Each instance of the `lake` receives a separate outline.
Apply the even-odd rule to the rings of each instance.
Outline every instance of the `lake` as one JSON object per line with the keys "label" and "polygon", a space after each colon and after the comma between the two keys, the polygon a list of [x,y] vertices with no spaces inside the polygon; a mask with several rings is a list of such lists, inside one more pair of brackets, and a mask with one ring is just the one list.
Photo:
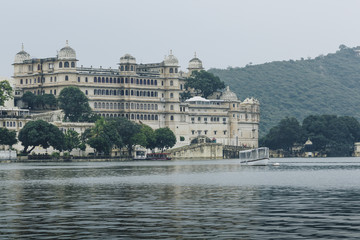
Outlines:
{"label": "lake", "polygon": [[310,159],[294,158],[270,159],[270,164],[278,162],[280,166],[252,167],[239,165],[237,160],[166,161],[102,162],[36,163],[18,163],[0,164],[0,239],[197,239],[348,239],[360,237],[360,158],[316,158]]}

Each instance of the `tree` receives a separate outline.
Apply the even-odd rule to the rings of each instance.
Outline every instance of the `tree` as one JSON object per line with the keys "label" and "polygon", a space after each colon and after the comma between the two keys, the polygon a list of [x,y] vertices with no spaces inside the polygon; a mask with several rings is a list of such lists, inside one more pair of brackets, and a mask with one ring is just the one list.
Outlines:
{"label": "tree", "polygon": [[35,108],[36,100],[37,102],[36,97],[36,95],[29,91],[23,94],[22,98],[21,98],[23,102],[27,104],[27,106],[33,109]]}
{"label": "tree", "polygon": [[6,128],[0,128],[0,145],[8,145],[11,149],[11,146],[17,143],[18,141],[16,137],[16,131],[9,130]]}
{"label": "tree", "polygon": [[79,88],[75,87],[65,87],[60,93],[58,99],[59,103],[59,107],[63,110],[65,114],[64,119],[65,121],[68,120],[72,122],[77,122],[81,121],[85,118],[91,114],[91,109],[88,102],[88,98],[85,95]]}
{"label": "tree", "polygon": [[[25,126],[20,130],[18,138],[21,141],[24,148],[23,152],[29,154],[36,146],[40,146],[45,149],[51,146],[55,149],[62,151],[64,146],[64,134],[55,126],[42,120],[38,120],[34,121],[31,121],[25,124]],[[32,146],[30,150],[27,149]]]}
{"label": "tree", "polygon": [[82,142],[81,142],[79,134],[75,131],[70,129],[64,134],[64,150],[71,152],[73,149],[80,148]]}
{"label": "tree", "polygon": [[290,152],[295,143],[301,142],[302,138],[302,130],[300,125],[296,118],[291,117],[291,118],[287,117],[281,120],[278,125],[270,129],[269,133],[261,140],[261,145],[267,146],[271,149],[282,149],[285,151]]}
{"label": "tree", "polygon": [[118,148],[122,148],[123,146],[123,142],[122,138],[119,133],[116,129],[115,123],[112,121],[107,121],[103,118],[101,118],[95,122],[95,126],[89,131],[85,131],[84,133],[84,137],[87,138],[87,143],[98,152],[103,153],[106,155],[109,155],[114,145]]}
{"label": "tree", "polygon": [[156,141],[155,144],[157,148],[161,149],[162,152],[165,148],[170,148],[174,146],[176,143],[176,137],[172,131],[167,127],[163,128],[160,128],[155,130],[155,137]]}
{"label": "tree", "polygon": [[[225,88],[225,86],[224,82],[220,80],[220,78],[209,72],[202,70],[200,71],[193,71],[190,77],[185,79],[186,83],[185,82],[185,87],[186,89],[191,88],[195,90],[197,94],[199,94],[206,98],[212,94],[216,91]],[[188,94],[187,95],[186,93],[181,96],[186,97]]]}
{"label": "tree", "polygon": [[[121,136],[123,146],[126,146],[129,156],[131,156],[132,155],[133,147],[138,144],[139,138],[135,137],[141,130],[141,125],[131,121],[126,118],[120,117],[121,118],[117,118],[110,120],[110,122],[111,128],[114,134],[115,132],[120,136]],[[119,145],[118,148],[120,148]]]}
{"label": "tree", "polygon": [[314,151],[322,152],[328,156],[349,156],[352,154],[355,141],[359,141],[360,137],[360,124],[355,118],[351,117],[338,117],[335,115],[310,115],[303,120],[302,128],[307,137],[312,141]]}
{"label": "tree", "polygon": [[144,147],[148,149],[154,149],[156,146],[156,138],[154,130],[149,126],[144,124],[141,124],[141,127],[140,132],[134,135],[133,139],[136,144]]}
{"label": "tree", "polygon": [[2,80],[4,81],[0,81],[0,106],[4,106],[5,101],[6,101],[12,98],[12,92],[13,92],[12,88],[7,80]]}

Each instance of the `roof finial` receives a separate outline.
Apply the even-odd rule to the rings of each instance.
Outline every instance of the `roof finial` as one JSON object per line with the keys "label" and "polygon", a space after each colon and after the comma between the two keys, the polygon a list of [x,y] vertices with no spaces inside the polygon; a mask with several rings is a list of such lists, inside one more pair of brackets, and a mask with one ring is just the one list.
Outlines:
{"label": "roof finial", "polygon": [[68,40],[66,40],[66,46],[68,46]]}
{"label": "roof finial", "polygon": [[172,50],[170,50],[170,55],[172,55]]}
{"label": "roof finial", "polygon": [[196,55],[196,50],[194,53],[194,58],[198,57]]}
{"label": "roof finial", "polygon": [[24,44],[22,42],[22,51],[24,51]]}

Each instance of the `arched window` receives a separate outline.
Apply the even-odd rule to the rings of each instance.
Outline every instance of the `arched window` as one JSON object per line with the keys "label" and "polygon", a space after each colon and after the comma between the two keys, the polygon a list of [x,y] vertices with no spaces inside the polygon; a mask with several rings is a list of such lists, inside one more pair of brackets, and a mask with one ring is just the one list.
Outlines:
{"label": "arched window", "polygon": [[69,68],[69,62],[64,62],[64,66],[65,68]]}
{"label": "arched window", "polygon": [[106,79],[106,83],[109,83],[109,80],[107,76]]}
{"label": "arched window", "polygon": [[97,81],[97,77],[94,77],[94,83],[98,82]]}
{"label": "arched window", "polygon": [[158,115],[155,115],[155,120],[158,120]]}
{"label": "arched window", "polygon": [[124,103],[121,103],[121,109],[124,109]]}
{"label": "arched window", "polygon": [[154,85],[157,85],[157,80],[154,80]]}
{"label": "arched window", "polygon": [[105,95],[106,94],[105,90],[102,90],[102,95]]}
{"label": "arched window", "polygon": [[62,62],[59,62],[59,68],[62,68],[63,66]]}
{"label": "arched window", "polygon": [[142,85],[142,79],[140,79],[140,85]]}
{"label": "arched window", "polygon": [[172,105],[170,105],[170,110],[174,110],[174,106]]}
{"label": "arched window", "polygon": [[172,93],[170,93],[170,98],[173,98],[174,96],[174,94]]}
{"label": "arched window", "polygon": [[80,82],[80,77],[78,77],[78,82]]}
{"label": "arched window", "polygon": [[135,117],[134,114],[131,114],[131,118],[133,121]]}
{"label": "arched window", "polygon": [[106,95],[109,95],[109,90],[106,90]]}
{"label": "arched window", "polygon": [[40,64],[38,64],[37,67],[38,70],[42,69],[40,68]]}
{"label": "arched window", "polygon": [[86,76],[85,78],[85,82],[88,82],[88,78]]}
{"label": "arched window", "polygon": [[127,70],[128,72],[129,68],[126,64],[125,69],[126,72]]}
{"label": "arched window", "polygon": [[134,95],[134,91],[132,89],[131,91],[131,95]]}
{"label": "arched window", "polygon": [[155,110],[158,110],[158,106],[159,105],[155,104]]}
{"label": "arched window", "polygon": [[126,97],[127,96],[129,95],[129,91],[127,89],[125,92]]}
{"label": "arched window", "polygon": [[110,103],[110,109],[113,109],[113,103]]}
{"label": "arched window", "polygon": [[132,77],[131,79],[131,84],[135,83],[134,82],[134,79]]}
{"label": "arched window", "polygon": [[147,120],[147,115],[144,115],[144,120]]}
{"label": "arched window", "polygon": [[124,71],[124,66],[121,66],[121,71]]}
{"label": "arched window", "polygon": [[121,96],[125,95],[124,94],[124,90],[121,90]]}
{"label": "arched window", "polygon": [[[117,83],[120,83],[120,78],[117,78]],[[115,83],[115,80],[114,81]]]}
{"label": "arched window", "polygon": [[148,78],[147,82],[147,85],[150,85],[150,80]]}
{"label": "arched window", "polygon": [[69,79],[67,75],[65,77],[65,81],[68,81]]}
{"label": "arched window", "polygon": [[102,106],[102,108],[105,109],[105,103],[103,101]]}
{"label": "arched window", "polygon": [[95,101],[94,105],[94,108],[97,108],[97,103]]}
{"label": "arched window", "polygon": [[170,120],[174,120],[174,116],[170,116]]}
{"label": "arched window", "polygon": [[85,95],[88,95],[88,90],[85,90]]}
{"label": "arched window", "polygon": [[56,90],[54,90],[54,95],[56,95]]}
{"label": "arched window", "polygon": [[173,86],[173,80],[170,81],[170,86]]}
{"label": "arched window", "polygon": [[110,83],[112,83],[112,78],[110,78]]}
{"label": "arched window", "polygon": [[20,84],[23,84],[23,79],[20,79]]}
{"label": "arched window", "polygon": [[145,78],[143,82],[145,86],[147,83]]}
{"label": "arched window", "polygon": [[121,78],[121,83],[124,83],[124,78]]}
{"label": "arched window", "polygon": [[131,67],[131,71],[135,70],[134,69],[132,65]]}
{"label": "arched window", "polygon": [[151,85],[154,85],[154,81],[152,79],[151,81]]}
{"label": "arched window", "polygon": [[106,78],[102,77],[102,83],[105,83],[105,79]]}
{"label": "arched window", "polygon": [[75,62],[71,62],[71,67],[74,68],[75,66]]}
{"label": "arched window", "polygon": [[173,68],[170,68],[169,71],[169,73],[173,73]]}
{"label": "arched window", "polygon": [[177,67],[176,69],[175,67],[175,73],[179,72],[178,71]]}
{"label": "arched window", "polygon": [[140,109],[143,110],[143,104],[140,104]]}
{"label": "arched window", "polygon": [[136,106],[136,109],[140,109],[140,105],[139,102]]}

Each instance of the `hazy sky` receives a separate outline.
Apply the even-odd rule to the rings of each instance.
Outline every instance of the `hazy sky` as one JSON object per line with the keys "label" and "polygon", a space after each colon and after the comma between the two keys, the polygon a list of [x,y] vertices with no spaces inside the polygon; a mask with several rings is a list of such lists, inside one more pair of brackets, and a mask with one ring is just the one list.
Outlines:
{"label": "hazy sky", "polygon": [[66,40],[69,40],[69,45],[76,50],[79,65],[98,67],[116,67],[120,57],[128,52],[136,58],[138,63],[161,62],[171,49],[177,58],[184,71],[187,67],[188,62],[194,55],[195,50],[206,69],[214,67],[220,68],[244,66],[250,62],[256,64],[273,61],[305,58],[336,51],[341,43],[351,47],[360,46],[360,1],[355,0],[153,0],[42,0],[0,0],[0,29],[1,33],[0,58],[0,76],[11,76],[13,72],[12,64],[16,53],[20,51],[23,42],[26,51],[33,57],[39,58],[56,56],[57,51],[64,47]]}

